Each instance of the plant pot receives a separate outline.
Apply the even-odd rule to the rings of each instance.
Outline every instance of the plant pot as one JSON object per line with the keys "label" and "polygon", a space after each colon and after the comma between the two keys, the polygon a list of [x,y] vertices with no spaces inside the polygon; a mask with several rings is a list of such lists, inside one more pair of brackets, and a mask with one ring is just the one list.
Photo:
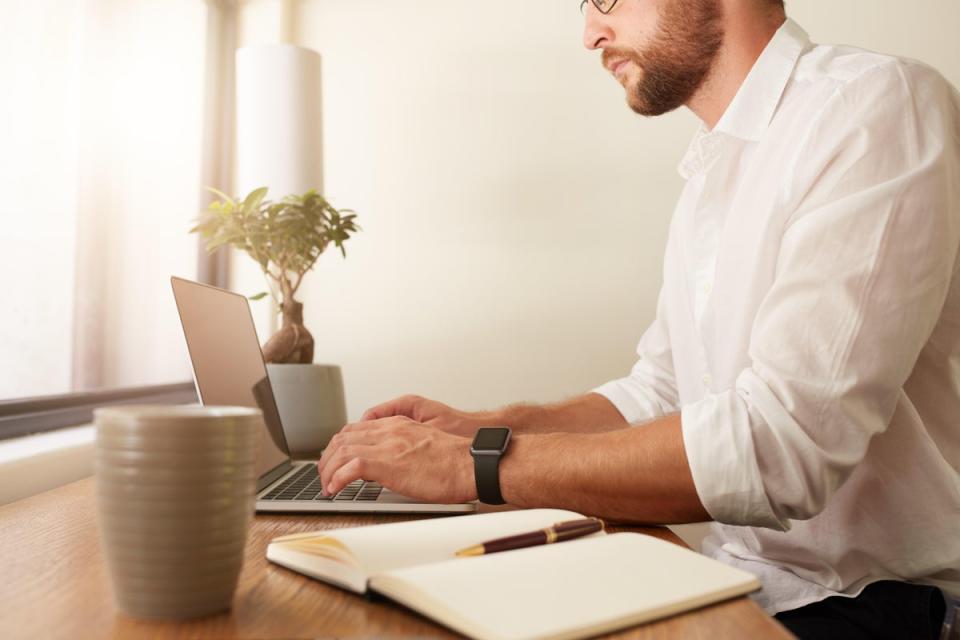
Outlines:
{"label": "plant pot", "polygon": [[290,455],[294,459],[318,459],[330,440],[346,423],[346,411],[343,381],[340,367],[335,365],[305,364],[267,364],[268,373]]}

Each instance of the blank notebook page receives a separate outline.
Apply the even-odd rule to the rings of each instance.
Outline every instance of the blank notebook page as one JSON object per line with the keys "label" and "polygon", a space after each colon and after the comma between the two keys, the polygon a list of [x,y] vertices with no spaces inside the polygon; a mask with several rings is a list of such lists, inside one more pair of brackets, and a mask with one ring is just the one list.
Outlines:
{"label": "blank notebook page", "polygon": [[649,536],[623,533],[596,538],[584,539],[392,571],[371,581],[373,587],[398,601],[434,617],[457,630],[477,638],[502,639],[583,637],[662,617],[749,592],[760,586],[755,577],[678,546]]}

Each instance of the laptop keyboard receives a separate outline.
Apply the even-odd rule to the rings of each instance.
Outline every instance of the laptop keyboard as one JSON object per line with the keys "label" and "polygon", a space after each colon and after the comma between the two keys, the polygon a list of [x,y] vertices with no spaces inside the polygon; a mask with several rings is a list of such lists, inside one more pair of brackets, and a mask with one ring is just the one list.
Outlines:
{"label": "laptop keyboard", "polygon": [[260,499],[262,500],[285,501],[323,501],[327,502],[338,501],[376,501],[382,491],[382,486],[374,482],[359,480],[350,483],[334,496],[326,496],[322,494],[316,464],[306,464]]}

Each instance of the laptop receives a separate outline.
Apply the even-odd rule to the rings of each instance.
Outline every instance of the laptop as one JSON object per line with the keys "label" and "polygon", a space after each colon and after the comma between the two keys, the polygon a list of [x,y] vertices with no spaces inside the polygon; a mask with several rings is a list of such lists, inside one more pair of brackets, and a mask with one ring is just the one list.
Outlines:
{"label": "laptop", "polygon": [[316,460],[292,460],[289,452],[247,299],[235,293],[173,276],[171,283],[192,365],[195,385],[200,402],[205,405],[243,406],[262,409],[264,419],[258,458],[256,510],[260,512],[333,512],[456,513],[476,511],[476,503],[446,504],[424,503],[393,492],[377,483],[356,480],[334,496],[324,496],[320,489]]}

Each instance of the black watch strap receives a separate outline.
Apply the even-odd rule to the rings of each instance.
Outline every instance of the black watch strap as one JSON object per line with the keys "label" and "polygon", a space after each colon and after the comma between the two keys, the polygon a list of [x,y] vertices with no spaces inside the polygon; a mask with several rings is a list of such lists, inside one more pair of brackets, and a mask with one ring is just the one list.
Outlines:
{"label": "black watch strap", "polygon": [[481,503],[497,505],[505,503],[500,490],[499,477],[499,463],[502,455],[474,454],[474,460],[475,480],[479,499]]}

